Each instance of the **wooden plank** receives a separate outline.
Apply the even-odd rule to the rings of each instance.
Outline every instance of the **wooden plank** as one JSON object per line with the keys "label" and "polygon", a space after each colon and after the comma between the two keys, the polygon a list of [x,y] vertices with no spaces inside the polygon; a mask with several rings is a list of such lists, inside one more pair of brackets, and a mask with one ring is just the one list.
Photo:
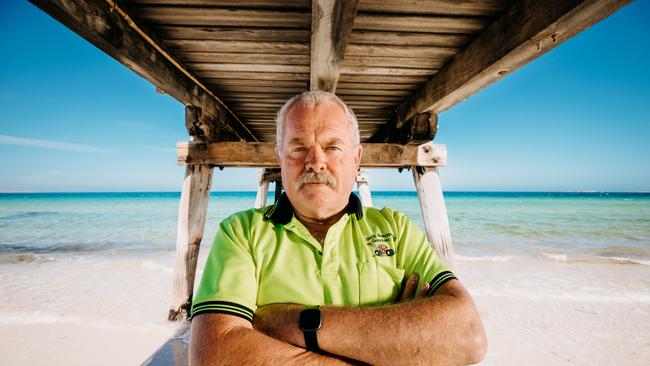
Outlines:
{"label": "wooden plank", "polygon": [[310,17],[308,11],[290,10],[285,11],[232,8],[228,9],[203,6],[190,7],[180,6],[132,6],[133,12],[138,14],[139,18],[151,23],[165,25],[194,26],[214,26],[221,27],[225,26],[238,27],[273,28],[280,28],[285,29],[289,28],[310,29]]}
{"label": "wooden plank", "polygon": [[178,327],[173,336],[159,348],[156,352],[143,362],[141,366],[187,366],[189,362],[189,350],[190,322],[186,321],[182,325]]}
{"label": "wooden plank", "polygon": [[224,41],[202,40],[168,40],[167,45],[172,51],[187,52],[213,52],[236,53],[251,53],[274,54],[309,55],[310,49],[309,43],[293,42],[263,42],[241,41]]}
{"label": "wooden plank", "polygon": [[412,46],[418,46],[460,48],[464,47],[471,39],[471,35],[465,34],[433,33],[400,32],[390,31],[368,31],[356,30],[351,34],[350,43],[365,44],[405,45]]}
{"label": "wooden plank", "polygon": [[444,59],[453,57],[461,50],[457,48],[447,47],[434,47],[412,46],[403,45],[398,46],[390,45],[377,45],[350,43],[347,48],[346,56],[358,56],[403,57],[430,58]]}
{"label": "wooden plank", "polygon": [[434,0],[400,1],[369,0],[364,0],[359,9],[363,11],[398,13],[423,14],[457,15],[474,16],[489,16],[498,14],[510,4],[513,0],[476,0],[472,1],[446,0]]}
{"label": "wooden plank", "polygon": [[434,74],[439,70],[435,69],[422,69],[408,68],[386,67],[374,67],[352,66],[345,66],[341,68],[341,73],[349,74],[362,75],[384,75],[407,76],[419,75],[422,76],[430,76]]}
{"label": "wooden plank", "polygon": [[213,6],[226,7],[249,8],[257,9],[261,8],[298,9],[309,10],[311,4],[310,0],[128,0],[129,3],[141,5],[166,5],[189,6]]}
{"label": "wooden plank", "polygon": [[207,27],[195,26],[159,26],[155,28],[160,39],[197,39],[210,40],[233,41],[237,40],[248,41],[274,41],[297,42],[310,42],[311,32],[306,29],[274,29],[254,28],[250,27],[246,28],[239,27],[235,28],[231,27],[217,27],[211,26]]}
{"label": "wooden plank", "polygon": [[443,112],[481,89],[541,55],[611,14],[631,0],[569,0],[565,1],[543,0],[527,0],[514,2],[511,8],[482,33],[466,48],[454,58],[452,62],[432,78],[397,109],[396,116],[396,127],[400,127],[408,120],[422,111]]}
{"label": "wooden plank", "polygon": [[471,17],[425,16],[404,15],[373,13],[368,13],[359,11],[357,15],[354,26],[355,30],[373,30],[382,31],[389,30],[397,32],[413,32],[436,33],[471,34],[478,32],[485,28],[489,23],[489,19],[481,17]]}
{"label": "wooden plank", "polygon": [[427,69],[433,69],[437,70],[442,68],[448,61],[446,58],[425,58],[403,57],[390,56],[390,57],[381,56],[377,57],[351,56],[347,56],[342,65],[344,67],[356,66],[369,67],[391,67],[404,68]]}
{"label": "wooden plank", "polygon": [[248,53],[235,53],[225,52],[221,53],[215,52],[184,52],[178,51],[174,53],[177,58],[186,64],[195,63],[215,63],[238,64],[271,64],[294,65],[310,65],[310,57],[306,55],[280,54]]}
{"label": "wooden plank", "polygon": [[383,84],[379,83],[369,83],[353,82],[349,81],[343,82],[340,81],[337,87],[337,91],[340,91],[341,89],[350,90],[369,90],[392,91],[406,91],[413,90],[417,87],[413,85],[394,83],[396,84],[386,83]]}
{"label": "wooden plank", "polygon": [[340,72],[340,66],[343,60],[346,48],[352,29],[359,2],[359,0],[312,0],[311,39],[311,61],[310,90],[321,90],[335,92]]}
{"label": "wooden plank", "polygon": [[255,64],[253,63],[247,64],[215,63],[192,63],[186,65],[193,70],[198,71],[243,72],[250,72],[254,73],[256,72],[277,73],[275,72],[284,73],[309,73],[311,68],[307,65],[288,65],[266,64]]}
{"label": "wooden plank", "polygon": [[186,320],[189,316],[192,302],[198,254],[204,230],[212,178],[212,168],[206,165],[187,165],[179,206],[179,214],[177,232],[176,259],[172,276],[173,282],[172,304],[169,312],[168,319],[174,321]]}
{"label": "wooden plank", "polygon": [[236,116],[213,95],[198,86],[192,75],[184,73],[149,42],[133,27],[125,19],[123,15],[104,0],[56,0],[52,1],[32,0],[35,5],[109,55],[152,83],[160,90],[173,97],[182,103],[200,108],[203,119],[207,124],[204,129],[200,129],[206,134],[198,137],[214,140],[224,137],[213,132],[219,130],[228,134],[228,140],[234,137],[254,141],[255,138],[241,123]]}
{"label": "wooden plank", "polygon": [[[277,80],[296,81],[309,80],[309,74],[303,73],[271,73],[257,72],[253,73],[249,72],[230,72],[208,71],[200,71],[196,74],[203,79],[238,79],[261,80]],[[422,80],[422,81],[426,81],[426,77]]]}
{"label": "wooden plank", "polygon": [[267,80],[235,79],[214,79],[210,80],[206,80],[206,82],[212,82],[216,85],[227,86],[252,86],[267,87],[272,86],[292,88],[294,87],[306,90],[308,82],[299,80],[295,81],[277,81]]}
{"label": "wooden plank", "polygon": [[339,79],[339,83],[355,82],[356,83],[367,83],[390,84],[407,84],[411,86],[414,84],[418,84],[426,82],[429,78],[425,76],[388,76],[366,75],[360,75],[348,74],[342,73]]}
{"label": "wooden plank", "polygon": [[427,236],[438,257],[451,269],[455,270],[455,264],[454,253],[446,208],[442,189],[438,172],[436,167],[431,167],[411,166],[415,185],[419,200]]}
{"label": "wooden plank", "polygon": [[[275,147],[274,143],[250,142],[221,142],[208,144],[193,141],[189,142],[178,142],[177,147],[177,156],[179,165],[206,165],[225,167],[251,167],[278,168],[279,165],[275,157]],[[447,153],[446,145],[437,145],[429,143],[420,146],[391,144],[363,144],[363,155],[360,167],[408,167],[412,165],[425,166],[439,166],[446,165]]]}

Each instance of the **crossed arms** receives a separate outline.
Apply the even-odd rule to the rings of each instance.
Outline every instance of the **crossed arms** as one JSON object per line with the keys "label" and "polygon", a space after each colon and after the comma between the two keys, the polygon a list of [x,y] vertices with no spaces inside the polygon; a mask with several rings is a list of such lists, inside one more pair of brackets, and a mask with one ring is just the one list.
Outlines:
{"label": "crossed arms", "polygon": [[416,276],[411,276],[405,286],[400,303],[377,307],[341,307],[327,306],[321,307],[323,324],[318,333],[319,346],[327,355],[306,351],[302,333],[298,328],[298,318],[303,306],[292,304],[273,304],[259,308],[255,315],[254,324],[234,316],[222,314],[200,314],[191,322],[190,365],[246,364],[324,364],[328,365],[365,364],[379,365],[418,364],[454,365],[478,363],[484,356],[486,351],[486,339],[480,319],[472,299],[458,280],[451,280],[442,285],[431,297],[425,297],[414,292],[418,282]]}

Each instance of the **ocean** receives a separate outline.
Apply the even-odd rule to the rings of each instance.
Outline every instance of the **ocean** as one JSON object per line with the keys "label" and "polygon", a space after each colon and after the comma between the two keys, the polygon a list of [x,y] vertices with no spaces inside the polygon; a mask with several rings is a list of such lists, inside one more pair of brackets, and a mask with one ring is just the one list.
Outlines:
{"label": "ocean", "polygon": [[[488,335],[488,354],[482,365],[540,365],[607,364],[645,365],[650,357],[647,334],[650,327],[650,193],[575,193],[445,192],[456,259],[455,273],[473,297]],[[0,193],[0,365],[86,365],[90,358],[95,365],[140,364],[176,332],[177,324],[166,321],[171,299],[179,193]],[[211,198],[203,244],[198,258],[197,283],[219,222],[232,213],[253,206],[256,192],[213,192]],[[414,192],[373,192],[373,202],[376,207],[388,206],[403,212],[423,228],[418,199]]]}
{"label": "ocean", "polygon": [[[445,196],[455,250],[459,261],[507,261],[523,256],[552,261],[590,261],[650,265],[650,193],[461,192],[446,192]],[[174,250],[179,193],[0,193],[0,263],[43,260],[68,256],[131,255]],[[256,192],[212,192],[203,244],[209,245],[219,222],[234,212],[252,207]],[[373,192],[374,207],[389,207],[404,212],[419,226],[424,227],[416,192]],[[271,193],[268,203],[274,200]]]}

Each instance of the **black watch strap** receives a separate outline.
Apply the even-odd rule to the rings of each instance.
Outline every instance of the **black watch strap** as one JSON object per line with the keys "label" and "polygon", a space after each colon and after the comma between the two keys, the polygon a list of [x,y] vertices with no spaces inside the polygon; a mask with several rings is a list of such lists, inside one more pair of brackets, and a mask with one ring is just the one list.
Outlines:
{"label": "black watch strap", "polygon": [[307,351],[317,352],[321,350],[320,349],[318,345],[317,335],[317,331],[315,330],[311,330],[307,331],[303,331]]}

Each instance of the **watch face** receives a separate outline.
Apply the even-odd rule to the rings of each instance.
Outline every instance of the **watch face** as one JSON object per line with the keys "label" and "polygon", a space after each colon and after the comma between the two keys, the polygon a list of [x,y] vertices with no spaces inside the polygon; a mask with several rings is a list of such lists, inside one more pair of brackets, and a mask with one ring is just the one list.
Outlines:
{"label": "watch face", "polygon": [[321,325],[322,321],[321,313],[320,309],[316,308],[311,308],[302,310],[300,315],[299,322],[299,328],[303,331],[314,331],[319,329]]}

